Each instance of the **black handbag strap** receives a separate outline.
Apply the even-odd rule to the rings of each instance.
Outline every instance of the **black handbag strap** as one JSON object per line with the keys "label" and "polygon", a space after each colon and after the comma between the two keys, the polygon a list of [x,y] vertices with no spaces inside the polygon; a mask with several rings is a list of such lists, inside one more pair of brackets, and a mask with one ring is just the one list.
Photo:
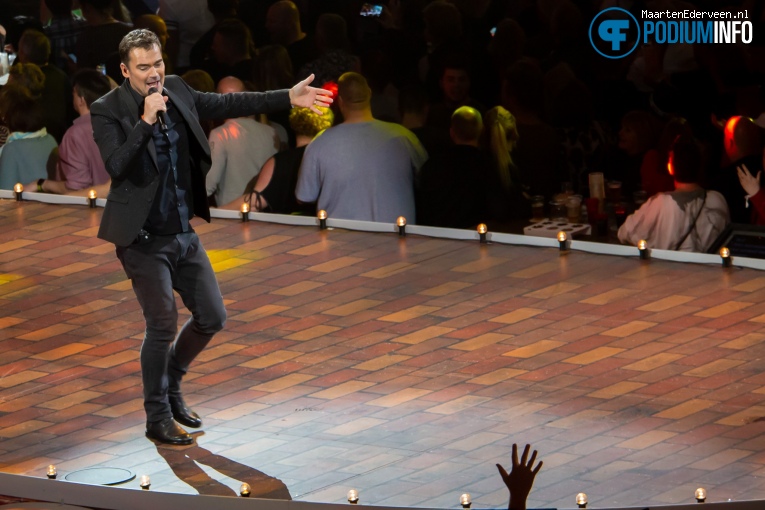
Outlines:
{"label": "black handbag strap", "polygon": [[679,241],[674,248],[674,251],[677,251],[695,228],[699,217],[704,207],[707,198],[707,194],[706,190],[703,190],[703,200],[701,206],[695,216],[693,221],[685,235]]}
{"label": "black handbag strap", "polygon": [[263,203],[262,193],[254,189],[251,193],[247,194],[245,200],[248,204],[250,206],[250,210],[252,210],[252,195],[255,194],[256,211],[260,212],[267,211],[271,211],[272,209],[269,203],[264,209]]}

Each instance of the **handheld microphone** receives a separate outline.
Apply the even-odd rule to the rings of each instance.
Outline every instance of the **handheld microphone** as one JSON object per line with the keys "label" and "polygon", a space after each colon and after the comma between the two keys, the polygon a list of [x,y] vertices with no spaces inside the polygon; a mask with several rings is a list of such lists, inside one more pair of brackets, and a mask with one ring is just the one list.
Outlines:
{"label": "handheld microphone", "polygon": [[[165,112],[160,110],[156,114],[159,125],[162,132],[167,132],[168,129],[165,120]],[[152,87],[148,90],[148,94],[151,95],[159,92],[156,87]]]}

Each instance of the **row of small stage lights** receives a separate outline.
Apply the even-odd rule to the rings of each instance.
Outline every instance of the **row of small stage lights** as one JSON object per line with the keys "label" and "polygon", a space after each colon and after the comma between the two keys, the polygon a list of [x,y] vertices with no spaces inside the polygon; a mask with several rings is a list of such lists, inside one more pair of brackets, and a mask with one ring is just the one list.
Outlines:
{"label": "row of small stage lights", "polygon": [[[16,201],[22,201],[23,199],[24,186],[20,183],[16,183],[13,190],[15,194]],[[96,205],[97,194],[95,189],[90,189],[88,193],[89,207],[94,209]]]}
{"label": "row of small stage lights", "polygon": [[[638,252],[641,260],[650,260],[650,251],[645,240],[640,240],[637,245]],[[557,239],[559,243],[560,251],[564,252],[569,250],[569,241],[567,233],[564,230],[557,233]],[[726,247],[722,247],[719,251],[721,262],[723,267],[732,267],[732,260],[730,256],[730,250]],[[477,226],[477,231],[480,243],[484,244],[488,243],[487,238],[488,228],[486,224],[482,223]],[[399,216],[396,221],[396,225],[398,228],[399,236],[406,237],[406,228],[407,222],[405,217]],[[326,210],[319,210],[316,217],[319,221],[319,228],[323,230],[327,228],[327,220],[328,216]],[[242,222],[249,222],[250,206],[248,202],[243,202],[240,210]],[[90,208],[95,208],[97,196],[95,189],[91,189],[88,194],[89,204]],[[23,184],[17,183],[14,187],[17,202],[21,201],[23,196]]]}
{"label": "row of small stage lights", "polygon": [[[588,497],[584,492],[576,494],[575,501],[579,509],[587,509]],[[470,509],[472,505],[472,499],[470,493],[464,493],[459,497],[459,502],[463,509]],[[347,494],[347,501],[351,504],[358,504],[360,498],[359,491],[355,489],[350,489]],[[707,491],[703,488],[697,488],[694,493],[694,497],[698,503],[704,503],[707,498]],[[139,484],[142,490],[149,490],[151,485],[150,477],[147,475],[142,475],[139,480]],[[251,493],[251,486],[247,483],[242,483],[239,492],[241,497],[250,497]],[[53,465],[49,465],[46,474],[48,479],[57,479],[57,468]]]}
{"label": "row of small stage lights", "polygon": [[[564,252],[568,251],[570,242],[568,235],[565,231],[559,231],[556,237],[559,243],[560,251]],[[640,240],[637,244],[640,260],[650,260],[650,251],[645,240]],[[732,260],[730,254],[730,250],[726,247],[722,247],[719,252],[721,259],[722,267],[732,267]],[[407,222],[405,216],[399,216],[394,224],[398,227],[399,237],[406,237],[406,228]],[[486,224],[482,223],[477,226],[477,232],[479,236],[479,242],[483,244],[487,243],[488,228]],[[319,227],[322,231],[327,228],[327,220],[328,216],[326,210],[319,210],[316,217],[319,221]],[[244,202],[240,210],[242,222],[249,222],[249,216],[250,208],[248,203]]]}

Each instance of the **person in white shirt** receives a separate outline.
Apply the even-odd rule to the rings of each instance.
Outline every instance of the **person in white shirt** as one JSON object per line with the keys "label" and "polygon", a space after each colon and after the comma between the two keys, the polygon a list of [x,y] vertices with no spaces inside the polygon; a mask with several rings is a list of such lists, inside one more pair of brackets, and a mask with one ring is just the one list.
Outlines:
{"label": "person in white shirt", "polygon": [[640,240],[646,240],[648,248],[683,251],[706,252],[730,221],[727,203],[720,193],[710,190],[704,190],[698,182],[702,165],[701,151],[696,141],[680,139],[673,146],[669,154],[668,169],[675,181],[675,191],[659,193],[650,198],[640,209],[628,217],[618,232],[619,241],[636,246]]}
{"label": "person in white shirt", "polygon": [[[223,205],[242,195],[247,184],[252,178],[258,175],[264,163],[279,150],[281,144],[278,135],[272,127],[258,122],[251,116],[226,120],[223,125],[212,130],[209,137],[211,151],[212,165],[206,179],[206,188],[208,197],[214,196],[216,204]],[[233,77],[226,77],[221,80],[216,91],[222,94],[245,91],[246,87],[240,79]]]}

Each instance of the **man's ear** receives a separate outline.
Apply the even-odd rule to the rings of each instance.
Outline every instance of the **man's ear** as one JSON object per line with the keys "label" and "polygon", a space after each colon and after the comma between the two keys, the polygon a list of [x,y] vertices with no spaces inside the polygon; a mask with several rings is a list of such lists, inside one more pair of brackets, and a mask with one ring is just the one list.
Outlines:
{"label": "man's ear", "polygon": [[120,63],[120,69],[123,76],[123,77],[128,78],[129,78],[129,72],[127,67],[124,63]]}

